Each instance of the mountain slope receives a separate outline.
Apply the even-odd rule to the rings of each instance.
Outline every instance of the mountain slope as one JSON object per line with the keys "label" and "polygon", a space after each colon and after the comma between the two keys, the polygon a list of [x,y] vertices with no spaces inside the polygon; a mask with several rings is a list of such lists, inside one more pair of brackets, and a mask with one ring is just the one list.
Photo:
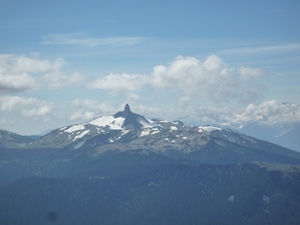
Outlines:
{"label": "mountain slope", "polygon": [[19,135],[15,133],[2,129],[0,129],[0,147],[4,147],[15,148],[22,147],[26,145],[26,143],[33,141],[33,139],[25,136]]}

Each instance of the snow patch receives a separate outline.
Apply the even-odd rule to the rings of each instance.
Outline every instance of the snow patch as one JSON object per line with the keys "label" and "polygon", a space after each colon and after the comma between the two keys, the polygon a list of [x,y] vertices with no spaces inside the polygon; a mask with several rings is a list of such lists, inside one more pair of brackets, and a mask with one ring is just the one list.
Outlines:
{"label": "snow patch", "polygon": [[154,134],[159,133],[159,130],[155,130],[150,134]]}
{"label": "snow patch", "polygon": [[223,130],[221,128],[212,126],[198,126],[198,130],[199,128],[198,132],[201,132],[205,131],[210,132],[216,130]]}
{"label": "snow patch", "polygon": [[151,134],[152,135],[160,132],[159,129],[155,128],[151,129],[146,129],[142,131],[140,137],[150,135]]}
{"label": "snow patch", "polygon": [[112,116],[102,116],[88,123],[89,124],[94,125],[100,127],[104,127],[108,126],[111,130],[122,130],[122,126],[124,122],[125,118],[119,117],[120,118],[115,118]]}
{"label": "snow patch", "polygon": [[150,130],[143,130],[141,133],[140,137],[149,135],[150,134]]}
{"label": "snow patch", "polygon": [[172,126],[171,125],[170,130],[177,130],[177,127],[176,126]]}
{"label": "snow patch", "polygon": [[163,120],[158,120],[162,123],[169,123],[169,121]]}
{"label": "snow patch", "polygon": [[137,121],[141,124],[143,128],[153,128],[159,126],[160,126],[160,125],[149,119],[144,119],[138,118]]}
{"label": "snow patch", "polygon": [[80,142],[73,147],[74,150],[78,149],[84,145],[85,143],[85,141],[82,141]]}
{"label": "snow patch", "polygon": [[129,133],[129,130],[122,130],[122,132],[121,136],[125,135],[125,134]]}
{"label": "snow patch", "polygon": [[63,131],[66,132],[71,133],[79,130],[83,130],[84,129],[84,125],[80,124],[76,125],[75,125]]}
{"label": "snow patch", "polygon": [[104,131],[98,127],[96,127],[97,131],[97,133],[102,133]]}
{"label": "snow patch", "polygon": [[73,141],[77,140],[77,139],[81,138],[85,135],[89,133],[89,130],[86,130],[84,131],[80,134],[74,137]]}

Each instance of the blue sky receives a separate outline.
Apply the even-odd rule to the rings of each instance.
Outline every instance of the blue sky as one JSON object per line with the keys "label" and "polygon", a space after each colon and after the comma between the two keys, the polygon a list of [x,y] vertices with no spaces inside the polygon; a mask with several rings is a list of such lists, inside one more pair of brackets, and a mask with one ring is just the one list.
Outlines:
{"label": "blue sky", "polygon": [[[300,2],[296,0],[234,1],[179,1],[91,1],[24,1],[4,0],[0,5],[0,127],[21,134],[34,134],[55,128],[92,119],[103,114],[112,114],[123,108],[125,103],[129,103],[135,112],[148,116],[160,117],[173,120],[182,116],[205,111],[223,113],[230,112],[236,115],[234,119],[248,118],[247,121],[272,115],[276,118],[288,117],[287,122],[300,122],[300,7]],[[290,106],[282,107],[282,102],[291,102]]]}

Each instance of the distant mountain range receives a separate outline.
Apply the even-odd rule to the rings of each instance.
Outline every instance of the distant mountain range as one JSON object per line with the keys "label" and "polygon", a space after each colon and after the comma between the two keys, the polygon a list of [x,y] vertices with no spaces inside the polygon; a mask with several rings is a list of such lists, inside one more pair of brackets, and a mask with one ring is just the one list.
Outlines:
{"label": "distant mountain range", "polygon": [[0,224],[131,224],[267,224],[298,224],[300,217],[300,153],[269,142],[254,138],[233,130],[214,125],[196,126],[188,126],[178,120],[172,122],[161,119],[150,119],[131,111],[128,104],[123,110],[113,115],[101,116],[89,122],[62,127],[38,138],[22,136],[5,130],[0,130],[0,215]]}
{"label": "distant mountain range", "polygon": [[248,120],[239,119],[242,115],[237,115],[229,113],[197,113],[195,114],[189,115],[178,118],[178,120],[182,121],[187,125],[193,126],[198,125],[204,125],[208,124],[220,127],[229,129],[236,130],[241,133],[257,138],[261,140],[265,140],[278,145],[300,152],[300,123],[288,121],[284,118],[279,115],[276,122],[272,119],[268,118],[268,116],[264,116],[259,119],[246,119]]}

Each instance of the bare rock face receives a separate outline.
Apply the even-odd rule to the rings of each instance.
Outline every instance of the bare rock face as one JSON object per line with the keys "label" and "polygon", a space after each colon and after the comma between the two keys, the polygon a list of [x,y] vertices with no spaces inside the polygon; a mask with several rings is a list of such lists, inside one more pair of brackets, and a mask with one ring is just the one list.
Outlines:
{"label": "bare rock face", "polygon": [[146,120],[144,117],[139,115],[132,112],[131,113],[130,107],[127,103],[124,108],[124,110],[119,112],[114,115],[115,118],[121,117],[125,118],[124,122],[122,126],[123,128],[130,129],[140,129],[142,126],[140,122],[138,122],[142,120]]}

